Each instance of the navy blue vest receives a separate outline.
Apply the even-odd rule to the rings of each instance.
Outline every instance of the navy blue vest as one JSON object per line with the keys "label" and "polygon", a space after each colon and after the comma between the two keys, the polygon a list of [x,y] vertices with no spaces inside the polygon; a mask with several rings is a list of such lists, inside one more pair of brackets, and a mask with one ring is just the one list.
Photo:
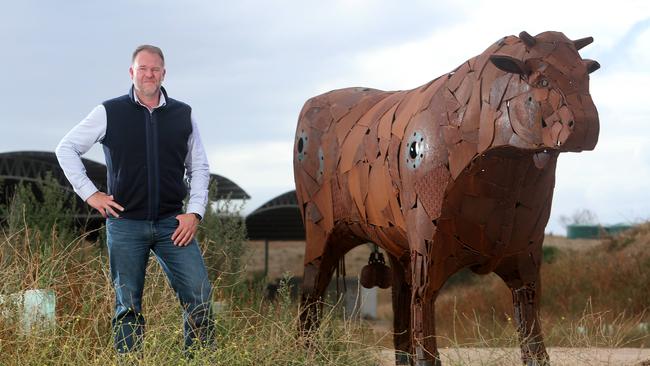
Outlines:
{"label": "navy blue vest", "polygon": [[188,138],[192,132],[191,117],[191,107],[186,104],[168,97],[165,89],[161,88],[166,100],[166,105],[155,109],[152,113],[145,107],[135,102],[133,86],[129,94],[103,102],[107,116],[107,125],[105,137],[102,142],[107,166],[107,178],[108,194],[114,196],[114,200],[126,209],[119,216],[130,219],[151,220],[161,219],[181,212],[184,199],[188,193],[184,180],[185,172],[184,162],[188,152]]}

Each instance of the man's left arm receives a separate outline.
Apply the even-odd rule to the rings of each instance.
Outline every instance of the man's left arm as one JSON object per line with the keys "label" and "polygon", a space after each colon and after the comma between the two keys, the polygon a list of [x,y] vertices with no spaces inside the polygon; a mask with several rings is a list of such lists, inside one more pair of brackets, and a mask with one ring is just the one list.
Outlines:
{"label": "man's left arm", "polygon": [[195,120],[192,114],[191,118],[192,130],[188,140],[188,153],[185,162],[186,171],[190,184],[189,201],[188,201],[186,213],[175,216],[180,224],[171,237],[175,245],[182,246],[189,244],[194,237],[201,219],[205,213],[206,206],[208,202],[208,189],[210,177],[209,166],[207,158]]}

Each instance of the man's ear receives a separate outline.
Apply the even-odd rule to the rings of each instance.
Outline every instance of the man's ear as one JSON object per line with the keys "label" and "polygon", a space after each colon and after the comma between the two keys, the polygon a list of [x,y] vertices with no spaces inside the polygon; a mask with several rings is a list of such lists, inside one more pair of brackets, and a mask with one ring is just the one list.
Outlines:
{"label": "man's ear", "polygon": [[129,69],[129,74],[131,79],[133,80],[134,75],[133,66],[130,66]]}
{"label": "man's ear", "polygon": [[490,55],[490,60],[495,66],[501,70],[506,72],[513,73],[521,75],[529,75],[530,71],[529,67],[525,63],[518,59],[509,56],[503,55]]}

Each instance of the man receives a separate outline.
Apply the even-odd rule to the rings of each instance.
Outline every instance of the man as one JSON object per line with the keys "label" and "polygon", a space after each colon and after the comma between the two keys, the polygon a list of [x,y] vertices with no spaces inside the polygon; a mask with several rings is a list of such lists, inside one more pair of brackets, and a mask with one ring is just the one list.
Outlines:
{"label": "man", "polygon": [[[189,348],[197,338],[203,345],[212,343],[213,320],[210,308],[211,288],[201,253],[194,237],[208,200],[209,165],[190,106],[169,97],[162,85],[165,74],[164,57],[160,48],[143,44],[134,51],[129,71],[133,84],[128,94],[105,102],[98,106],[63,138],[56,149],[58,161],[77,194],[106,218],[107,242],[112,280],[116,297],[115,313],[112,321],[115,347],[119,354],[138,350],[142,342],[145,321],[141,313],[141,302],[146,268],[150,252],[154,254],[166,274],[184,309],[185,347]],[[107,167],[108,193],[100,192],[87,176],[80,157],[97,141],[103,145]],[[188,193],[183,179],[186,171],[190,182],[189,198],[186,213],[182,213],[183,200]]]}

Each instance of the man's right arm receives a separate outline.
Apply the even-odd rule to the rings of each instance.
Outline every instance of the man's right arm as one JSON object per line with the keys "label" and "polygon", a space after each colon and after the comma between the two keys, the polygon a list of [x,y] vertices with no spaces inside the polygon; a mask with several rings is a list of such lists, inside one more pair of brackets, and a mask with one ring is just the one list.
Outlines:
{"label": "man's right arm", "polygon": [[112,200],[112,196],[108,196],[98,190],[94,183],[88,177],[80,156],[87,152],[95,143],[100,142],[104,139],[106,131],[107,121],[106,111],[104,105],[99,105],[92,110],[84,119],[65,135],[58,145],[55,152],[59,163],[66,177],[72,185],[75,192],[85,201],[100,212],[105,218],[107,209],[114,216],[119,216],[111,209],[114,207],[122,210],[124,209]]}

